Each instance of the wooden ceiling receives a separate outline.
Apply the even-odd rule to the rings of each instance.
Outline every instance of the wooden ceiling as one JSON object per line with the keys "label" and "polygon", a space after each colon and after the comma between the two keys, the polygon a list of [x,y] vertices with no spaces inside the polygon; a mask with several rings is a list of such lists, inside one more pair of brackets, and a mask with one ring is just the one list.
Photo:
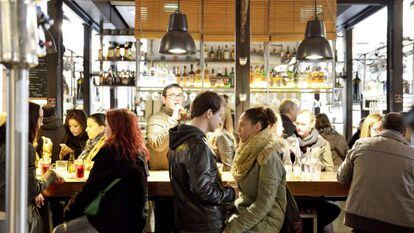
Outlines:
{"label": "wooden ceiling", "polygon": [[[306,23],[307,20],[312,18],[314,14],[314,1],[310,0],[250,0],[250,19],[251,39],[253,42],[276,41],[298,41],[303,40]],[[137,38],[161,38],[166,32],[168,25],[168,18],[177,2],[169,0],[135,0],[135,34]],[[235,31],[235,0],[204,0],[204,39],[207,41],[234,41]],[[190,32],[194,39],[199,39],[201,36],[202,20],[202,11],[201,0],[180,0],[180,9],[187,17]],[[336,0],[321,0],[317,2],[318,13],[323,13],[327,35],[327,39],[336,39],[336,14],[337,9]]]}

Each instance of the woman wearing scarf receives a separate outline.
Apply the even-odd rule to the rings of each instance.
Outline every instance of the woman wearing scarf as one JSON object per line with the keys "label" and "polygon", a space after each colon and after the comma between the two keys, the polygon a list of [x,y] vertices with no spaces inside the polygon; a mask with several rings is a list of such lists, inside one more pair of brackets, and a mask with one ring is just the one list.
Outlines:
{"label": "woman wearing scarf", "polygon": [[239,198],[235,200],[236,213],[231,216],[229,222],[224,231],[225,233],[238,232],[258,232],[262,233],[271,232],[279,232],[282,227],[284,219],[284,214],[286,207],[286,173],[280,158],[280,154],[282,154],[282,142],[274,136],[271,129],[276,122],[276,115],[270,108],[260,107],[256,107],[248,110],[242,114],[239,121],[238,134],[240,138],[240,143],[237,149],[231,172],[237,183],[240,193]]}
{"label": "woman wearing scarf", "polygon": [[80,158],[87,160],[92,160],[99,151],[103,146],[105,143],[105,114],[101,113],[97,113],[90,115],[87,119],[87,124],[86,131],[88,135],[88,139],[84,148],[80,156]]}

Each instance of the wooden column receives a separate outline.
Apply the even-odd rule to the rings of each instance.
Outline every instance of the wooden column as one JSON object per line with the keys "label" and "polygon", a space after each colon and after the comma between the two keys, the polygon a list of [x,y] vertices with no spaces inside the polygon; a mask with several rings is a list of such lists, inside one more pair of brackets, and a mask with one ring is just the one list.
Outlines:
{"label": "wooden column", "polygon": [[352,96],[352,88],[353,68],[352,70],[353,64],[353,59],[352,61],[353,53],[353,29],[351,28],[346,28],[345,31],[345,45],[346,77],[345,88],[346,92],[345,109],[344,113],[345,129],[345,135],[346,139],[350,139],[352,136],[352,124],[353,126],[352,107],[353,103]]}
{"label": "wooden column", "polygon": [[56,107],[56,112],[58,117],[62,118],[63,114],[63,55],[64,51],[62,34],[61,27],[63,19],[62,0],[56,0],[52,1],[48,1],[48,14],[54,21],[54,25],[50,28],[50,32],[54,39],[56,46],[57,53],[53,53],[47,54],[46,58],[47,68],[47,87],[48,85],[47,92],[48,102],[54,102]]}
{"label": "wooden column", "polygon": [[[246,110],[250,107],[250,84],[249,80],[250,68],[250,13],[249,0],[236,0],[235,14],[236,20],[235,26],[236,32],[236,55],[235,68],[236,66],[235,75],[236,101],[236,119],[235,124],[237,125],[240,115]],[[245,101],[240,101],[240,94],[244,94],[248,96]],[[244,59],[244,58],[248,59],[245,65],[240,65],[240,58]]]}
{"label": "wooden column", "polygon": [[388,13],[387,36],[387,112],[399,112],[403,110],[403,59],[402,49],[403,11],[403,0],[394,0],[392,1],[388,1]]}
{"label": "wooden column", "polygon": [[83,24],[84,26],[84,44],[83,63],[83,67],[84,79],[82,84],[83,100],[83,109],[89,116],[91,113],[91,89],[90,85],[91,81],[91,75],[90,77],[92,64],[91,61],[91,49],[92,29],[91,24]]}

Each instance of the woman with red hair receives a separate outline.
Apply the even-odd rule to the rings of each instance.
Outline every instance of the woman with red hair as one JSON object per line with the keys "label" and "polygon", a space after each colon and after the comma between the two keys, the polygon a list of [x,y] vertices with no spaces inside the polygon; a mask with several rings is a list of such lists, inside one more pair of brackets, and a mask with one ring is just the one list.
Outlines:
{"label": "woman with red hair", "polygon": [[[81,190],[73,197],[64,210],[64,217],[65,221],[70,221],[56,227],[55,232],[143,232],[145,225],[145,217],[144,208],[146,199],[147,185],[147,165],[148,151],[145,147],[143,137],[139,128],[138,119],[131,111],[124,109],[109,110],[106,114],[106,126],[105,135],[107,139],[105,144],[93,159],[94,165],[90,173],[88,180]],[[109,187],[118,177],[120,181],[116,183],[105,193],[99,206],[99,209],[96,215],[85,215],[84,210],[101,192]]]}

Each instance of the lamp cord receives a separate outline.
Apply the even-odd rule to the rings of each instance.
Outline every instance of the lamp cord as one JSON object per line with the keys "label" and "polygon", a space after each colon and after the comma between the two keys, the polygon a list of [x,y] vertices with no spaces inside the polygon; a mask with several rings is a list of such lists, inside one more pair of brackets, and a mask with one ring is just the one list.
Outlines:
{"label": "lamp cord", "polygon": [[178,0],[178,12],[180,12],[180,0]]}

